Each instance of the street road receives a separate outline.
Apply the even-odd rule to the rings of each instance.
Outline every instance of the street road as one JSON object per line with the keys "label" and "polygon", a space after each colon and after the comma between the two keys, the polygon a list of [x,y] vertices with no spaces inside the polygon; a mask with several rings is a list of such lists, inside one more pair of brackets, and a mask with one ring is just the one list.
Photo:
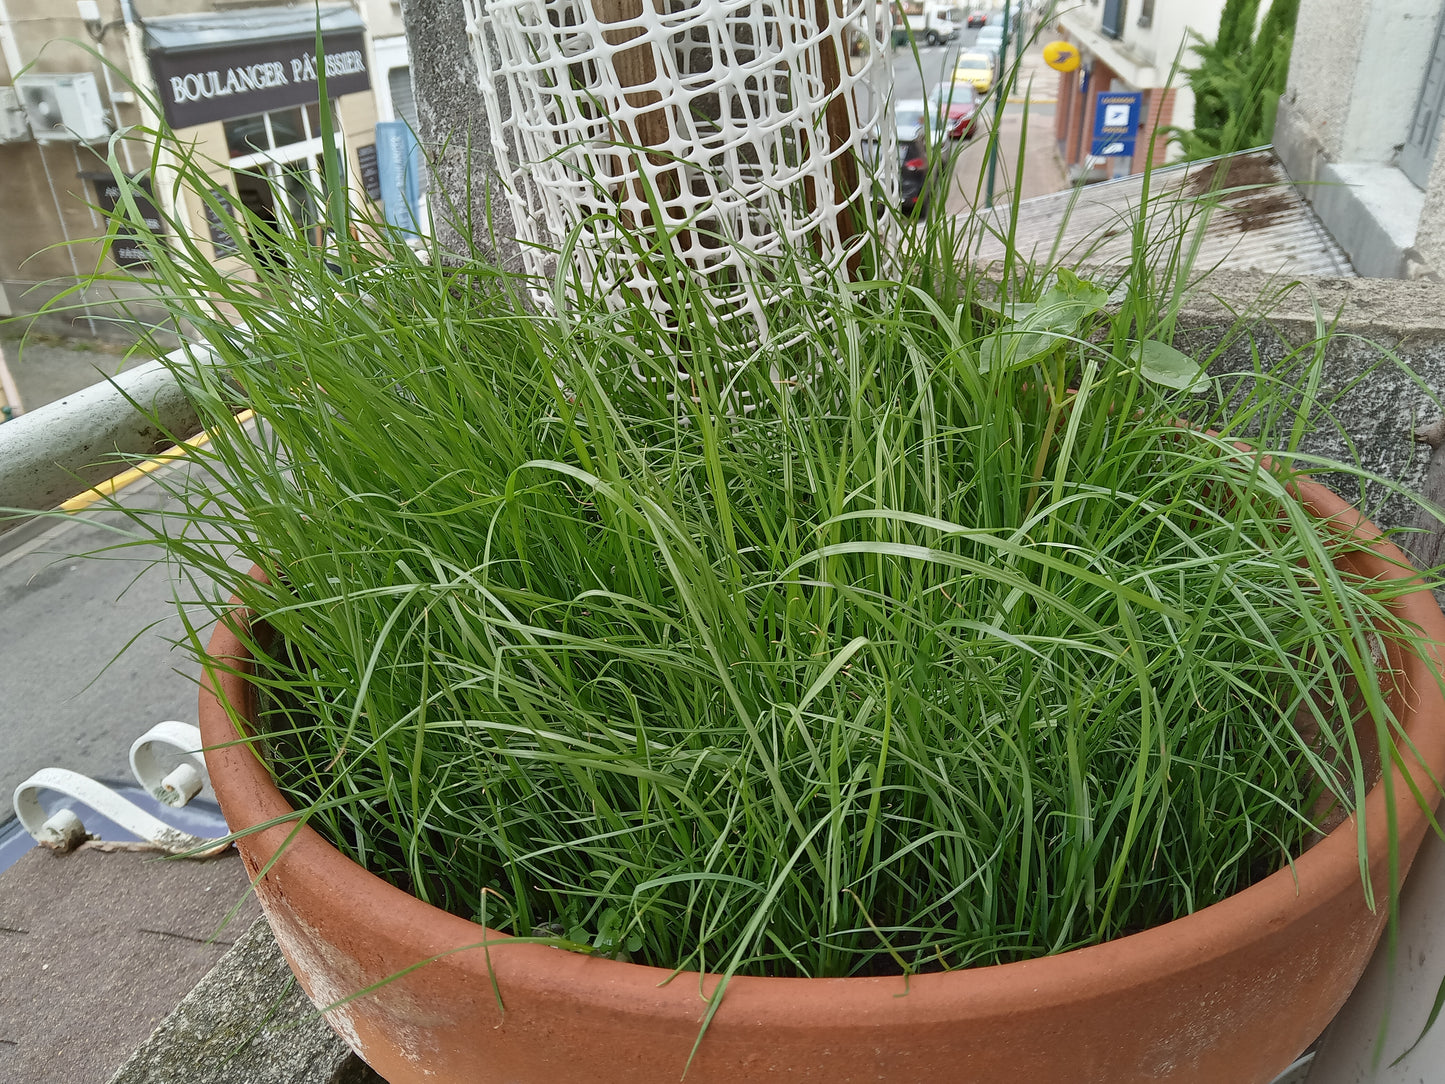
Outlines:
{"label": "street road", "polygon": [[905,47],[897,49],[894,56],[894,101],[925,98],[928,92],[951,74],[956,58],[970,45],[977,34],[977,29],[963,31],[959,39],[953,43],[932,47],[920,46],[916,57],[911,49]]}
{"label": "street road", "polygon": [[[191,593],[159,559],[154,546],[96,552],[121,540],[111,529],[125,522],[117,513],[84,513],[52,522],[35,522],[0,536],[0,824],[14,816],[10,796],[17,785],[41,767],[68,768],[100,779],[131,782],[127,753],[133,740],[156,723],[170,718],[195,723],[198,668],[172,643],[185,635],[173,599]],[[164,494],[148,479],[122,491],[125,502],[136,509],[160,508]]]}
{"label": "street road", "polygon": [[[1013,100],[1005,104],[1001,116],[996,115],[997,101],[992,96],[985,102],[977,135],[960,149],[952,161],[953,181],[949,188],[947,208],[953,214],[964,214],[985,198],[987,132],[998,123],[998,137],[994,192],[996,202],[1011,199],[1014,182],[1022,180],[1021,197],[1027,198],[1060,190],[1068,186],[1054,150],[1053,130],[1057,76],[1043,67],[1036,48],[1027,52]],[[917,54],[907,47],[894,52],[894,101],[923,98],[936,86],[948,82],[958,56],[971,47],[979,31],[966,29],[953,44],[919,48]],[[1020,164],[1017,153],[1027,122],[1027,162]],[[1013,64],[1015,48],[1010,43],[1008,63]],[[1021,97],[1032,98],[1026,109]]]}
{"label": "street road", "polygon": [[[960,54],[969,50],[978,36],[979,29],[963,29],[953,43],[931,47],[919,45],[916,58],[912,49],[906,46],[896,49],[894,55],[894,101],[924,98],[933,87],[948,79]],[[1012,64],[1016,53],[1016,46],[1011,38],[1005,64]]]}

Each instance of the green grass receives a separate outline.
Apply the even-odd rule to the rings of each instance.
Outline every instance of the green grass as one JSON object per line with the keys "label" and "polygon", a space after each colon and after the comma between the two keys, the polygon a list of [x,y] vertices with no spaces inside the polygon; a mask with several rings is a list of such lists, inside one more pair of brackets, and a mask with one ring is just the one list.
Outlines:
{"label": "green grass", "polygon": [[[327,254],[281,237],[281,261],[241,239],[246,274],[227,273],[183,238],[157,267],[156,289],[215,349],[219,365],[175,363],[213,434],[188,479],[168,476],[185,512],[136,524],[163,539],[220,617],[234,592],[276,635],[254,638],[265,705],[262,743],[282,790],[345,854],[424,900],[498,928],[662,966],[741,974],[832,976],[961,968],[1057,953],[1165,922],[1230,895],[1301,853],[1323,791],[1353,807],[1368,786],[1350,732],[1357,715],[1383,735],[1394,725],[1380,697],[1374,637],[1410,641],[1385,608],[1395,588],[1357,581],[1330,563],[1349,541],[1315,533],[1289,489],[1303,437],[1320,420],[1318,343],[1241,377],[1208,381],[1167,345],[1188,274],[1189,234],[1163,250],[1140,239],[1132,266],[1098,288],[1063,269],[1013,262],[993,277],[957,258],[987,225],[942,216],[901,231],[868,281],[838,282],[800,252],[772,267],[771,336],[759,345],[746,321],[711,319],[708,300],[663,245],[638,247],[674,311],[692,314],[679,330],[641,306],[576,295],[555,315],[529,300],[541,285],[429,242],[425,261],[397,239],[354,240],[355,210],[331,208],[341,219]],[[256,410],[251,428],[229,421],[240,404]]]}

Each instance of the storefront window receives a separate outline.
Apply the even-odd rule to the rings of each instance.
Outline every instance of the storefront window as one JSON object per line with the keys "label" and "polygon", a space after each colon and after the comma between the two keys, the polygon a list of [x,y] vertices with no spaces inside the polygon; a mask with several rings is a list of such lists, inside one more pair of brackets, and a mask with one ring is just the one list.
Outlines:
{"label": "storefront window", "polygon": [[[308,132],[301,108],[296,108],[271,112],[266,115],[271,128],[273,148],[300,142],[312,137],[313,132]],[[319,130],[313,134],[320,135]]]}
{"label": "storefront window", "polygon": [[325,197],[324,168],[320,156],[285,162],[276,162],[233,172],[236,196],[257,218],[262,233],[252,240],[264,244],[270,232],[306,238],[313,244],[324,244],[321,210]]}
{"label": "storefront window", "polygon": [[313,104],[304,108],[296,107],[227,121],[223,124],[230,158],[236,158],[267,151],[279,150],[289,145],[301,143],[320,136],[319,106]]}
{"label": "storefront window", "polygon": [[306,237],[315,244],[323,243],[320,208],[324,205],[326,187],[320,135],[319,108],[315,103],[224,122],[224,127],[232,161],[234,188],[239,200],[258,218],[263,236],[253,239],[264,243],[266,231]]}
{"label": "storefront window", "polygon": [[225,122],[224,129],[230,157],[234,158],[270,149],[264,114]]}

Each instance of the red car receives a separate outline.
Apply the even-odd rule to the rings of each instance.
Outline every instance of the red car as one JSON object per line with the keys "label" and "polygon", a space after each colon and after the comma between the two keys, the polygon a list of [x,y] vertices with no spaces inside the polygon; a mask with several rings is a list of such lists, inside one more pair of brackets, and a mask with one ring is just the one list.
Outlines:
{"label": "red car", "polygon": [[963,82],[935,87],[928,97],[928,103],[937,116],[941,116],[945,108],[948,116],[947,133],[951,139],[971,139],[976,133],[978,123],[977,110],[980,98],[972,84]]}
{"label": "red car", "polygon": [[981,11],[974,11],[967,17],[967,28],[979,28],[985,26],[987,22],[987,17],[985,13]]}

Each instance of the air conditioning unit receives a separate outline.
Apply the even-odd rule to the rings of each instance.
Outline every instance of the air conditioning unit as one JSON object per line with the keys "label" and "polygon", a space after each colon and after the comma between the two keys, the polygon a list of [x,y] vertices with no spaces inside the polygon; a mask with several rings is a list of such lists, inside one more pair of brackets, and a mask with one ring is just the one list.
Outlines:
{"label": "air conditioning unit", "polygon": [[40,142],[65,141],[91,143],[105,140],[110,131],[101,102],[95,76],[91,73],[38,73],[18,77],[16,84],[27,119],[36,140]]}
{"label": "air conditioning unit", "polygon": [[0,144],[30,140],[31,136],[17,90],[12,86],[0,86]]}

